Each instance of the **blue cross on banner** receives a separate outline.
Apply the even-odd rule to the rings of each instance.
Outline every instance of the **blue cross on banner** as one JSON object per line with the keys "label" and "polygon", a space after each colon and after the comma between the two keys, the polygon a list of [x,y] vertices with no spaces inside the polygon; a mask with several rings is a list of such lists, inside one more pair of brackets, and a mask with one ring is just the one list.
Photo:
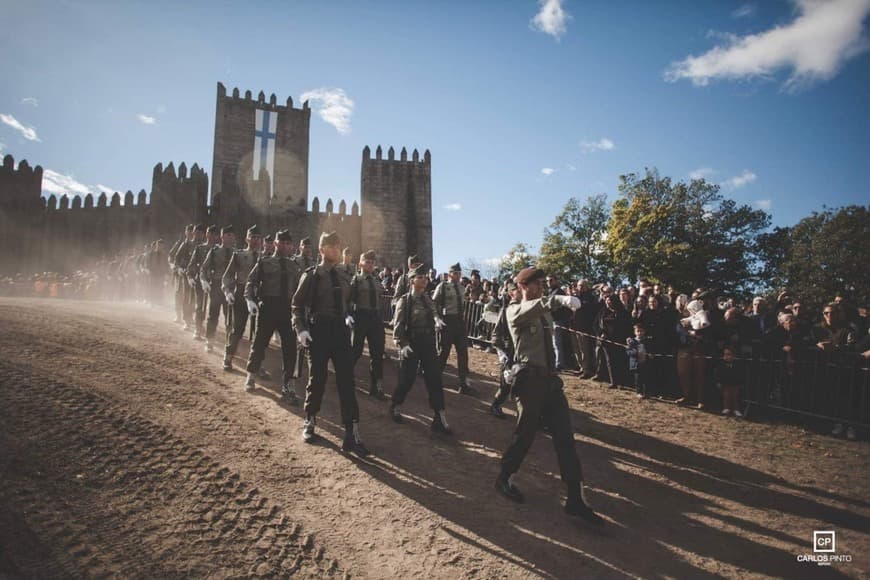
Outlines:
{"label": "blue cross on banner", "polygon": [[253,179],[259,179],[261,170],[265,169],[269,173],[270,183],[270,191],[274,192],[274,162],[276,141],[277,113],[271,111],[256,109],[255,114],[255,126],[253,160]]}

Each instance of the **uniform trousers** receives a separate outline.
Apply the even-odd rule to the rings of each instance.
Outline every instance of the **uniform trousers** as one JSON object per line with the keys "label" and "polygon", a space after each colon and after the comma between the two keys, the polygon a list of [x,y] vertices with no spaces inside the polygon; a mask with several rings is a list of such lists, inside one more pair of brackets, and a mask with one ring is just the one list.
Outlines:
{"label": "uniform trousers", "polygon": [[567,483],[574,483],[582,481],[581,465],[576,452],[569,407],[561,386],[561,381],[546,369],[535,367],[525,367],[517,376],[513,392],[518,399],[517,403],[518,419],[510,443],[501,460],[502,474],[511,475],[518,470],[528,451],[542,422],[549,427],[556,453],[562,479]]}
{"label": "uniform trousers", "polygon": [[236,292],[234,298],[234,302],[228,309],[231,319],[230,330],[227,335],[227,342],[225,354],[225,358],[230,359],[235,355],[240,341],[244,334],[249,317],[249,313],[244,295],[240,292]]}
{"label": "uniform trousers", "polygon": [[312,341],[308,347],[309,363],[309,372],[304,409],[307,415],[315,415],[320,411],[328,374],[328,363],[331,358],[333,363],[343,425],[359,421],[359,410],[355,391],[353,375],[353,359],[350,336],[350,329],[346,326],[344,317],[316,315],[314,321],[310,326]]}
{"label": "uniform trousers", "polygon": [[290,305],[278,298],[265,297],[259,311],[257,327],[246,368],[249,373],[255,373],[259,371],[271,338],[276,331],[280,334],[283,362],[283,384],[287,385],[291,381],[296,355],[296,335],[292,328]]}
{"label": "uniform trousers", "polygon": [[213,282],[209,293],[208,304],[208,315],[206,327],[206,338],[209,340],[213,339],[216,331],[219,316],[223,311],[225,323],[229,329],[228,310],[228,306],[224,295],[220,288],[220,283]]}
{"label": "uniform trousers", "polygon": [[450,353],[451,346],[454,346],[457,354],[458,370],[459,380],[460,384],[465,384],[468,374],[468,363],[467,340],[465,327],[463,319],[457,315],[445,315],[444,320],[446,324],[446,328],[441,331],[441,337],[439,357],[439,361],[442,373]]}
{"label": "uniform trousers", "polygon": [[364,342],[368,342],[370,361],[370,374],[373,381],[383,379],[383,363],[385,348],[385,334],[383,321],[379,311],[373,310],[357,310],[354,316],[355,321],[352,344],[354,367],[362,355]]}
{"label": "uniform trousers", "polygon": [[194,321],[197,330],[202,330],[205,320],[208,296],[204,289],[202,287],[199,278],[194,279],[195,284],[193,288],[194,300]]}
{"label": "uniform trousers", "polygon": [[413,352],[407,357],[401,358],[399,366],[399,382],[392,396],[392,403],[397,406],[403,403],[416,380],[418,367],[422,366],[430,407],[437,412],[445,409],[443,386],[441,379],[441,365],[436,357],[435,334],[432,330],[419,332],[412,331],[410,335],[410,345]]}
{"label": "uniform trousers", "polygon": [[183,320],[183,313],[184,293],[183,286],[185,282],[183,278],[173,271],[172,276],[172,281],[174,293],[174,299],[176,316],[178,320]]}
{"label": "uniform trousers", "polygon": [[504,362],[499,364],[499,386],[494,397],[493,404],[500,407],[508,398],[511,391],[511,387],[504,378],[504,373],[513,366],[514,362],[512,353],[508,353],[508,359]]}

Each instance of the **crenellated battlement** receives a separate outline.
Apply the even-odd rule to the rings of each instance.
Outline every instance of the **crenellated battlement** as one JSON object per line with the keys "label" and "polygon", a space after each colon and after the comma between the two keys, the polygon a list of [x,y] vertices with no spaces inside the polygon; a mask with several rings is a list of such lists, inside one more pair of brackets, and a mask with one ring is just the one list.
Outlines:
{"label": "crenellated battlement", "polygon": [[398,161],[395,157],[395,151],[392,146],[388,148],[386,160],[383,157],[383,152],[382,148],[379,144],[375,150],[375,155],[372,159],[371,150],[369,146],[365,146],[362,153],[363,163],[370,162],[384,162],[407,163],[419,164],[427,166],[431,166],[431,155],[428,149],[425,151],[421,160],[418,150],[414,149],[411,155],[411,161],[408,160],[408,156],[407,149],[403,146]]}
{"label": "crenellated battlement", "polygon": [[314,215],[334,215],[340,218],[350,217],[355,218],[360,217],[360,209],[358,203],[354,202],[352,205],[350,214],[347,213],[347,205],[345,200],[340,200],[338,206],[338,210],[336,213],[332,198],[327,198],[323,213],[321,212],[319,199],[316,195],[313,199],[310,213]]}
{"label": "crenellated battlement", "polygon": [[310,116],[310,108],[308,100],[304,102],[301,109],[294,109],[292,96],[288,96],[284,105],[278,105],[276,94],[272,93],[267,99],[264,92],[260,91],[255,100],[250,90],[245,91],[243,96],[240,96],[240,90],[235,86],[228,97],[226,87],[221,82],[217,82],[217,95],[218,101],[223,101],[228,104],[235,104],[250,107],[273,110],[278,112],[299,111],[304,111]]}

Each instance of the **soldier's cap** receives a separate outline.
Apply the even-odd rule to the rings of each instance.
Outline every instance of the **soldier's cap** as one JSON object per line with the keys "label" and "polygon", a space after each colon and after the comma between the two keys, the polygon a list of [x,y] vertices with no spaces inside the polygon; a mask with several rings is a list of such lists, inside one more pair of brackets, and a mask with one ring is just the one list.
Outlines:
{"label": "soldier's cap", "polygon": [[231,234],[231,233],[235,234],[234,226],[232,225],[226,225],[228,226],[224,226],[221,230],[221,235]]}
{"label": "soldier's cap", "polygon": [[415,264],[421,264],[423,260],[420,260],[419,256],[415,255],[412,255],[408,257],[407,262],[409,267],[413,266]]}
{"label": "soldier's cap", "polygon": [[306,237],[300,240],[300,245],[303,246],[307,246],[311,244],[311,242],[310,238]]}
{"label": "soldier's cap", "polygon": [[216,225],[211,225],[207,227],[206,233],[211,234],[217,234],[219,231],[219,227]]}
{"label": "soldier's cap", "polygon": [[264,241],[269,242],[273,242],[275,238],[274,237],[272,234],[268,234],[264,237]]}
{"label": "soldier's cap", "polygon": [[376,252],[373,250],[369,250],[365,252],[361,256],[363,260],[375,260],[376,258]]}
{"label": "soldier's cap", "polygon": [[449,271],[450,272],[461,272],[462,270],[460,263],[456,263],[456,264],[450,266]]}
{"label": "soldier's cap", "polygon": [[201,223],[199,224],[197,224],[194,229],[195,232],[205,232],[206,230],[206,225]]}
{"label": "soldier's cap", "polygon": [[193,231],[195,226],[192,224],[188,224],[190,225],[185,226],[185,232],[188,233]]}
{"label": "soldier's cap", "polygon": [[514,280],[517,284],[521,284],[526,285],[534,281],[546,278],[546,273],[542,270],[537,269],[534,267],[527,267],[519,272],[516,276]]}
{"label": "soldier's cap", "polygon": [[292,241],[292,237],[289,230],[281,230],[276,233],[276,239],[280,242],[287,242]]}
{"label": "soldier's cap", "polygon": [[480,271],[476,269],[472,269],[470,273],[470,276],[476,276],[480,277]]}
{"label": "soldier's cap", "polygon": [[256,224],[252,226],[247,230],[247,236],[250,237],[263,237],[263,233],[262,232]]}
{"label": "soldier's cap", "polygon": [[320,237],[319,244],[320,247],[327,246],[340,246],[341,240],[336,231],[332,232],[323,232]]}
{"label": "soldier's cap", "polygon": [[413,277],[423,276],[428,277],[428,270],[425,265],[421,263],[414,268],[409,268],[409,274]]}

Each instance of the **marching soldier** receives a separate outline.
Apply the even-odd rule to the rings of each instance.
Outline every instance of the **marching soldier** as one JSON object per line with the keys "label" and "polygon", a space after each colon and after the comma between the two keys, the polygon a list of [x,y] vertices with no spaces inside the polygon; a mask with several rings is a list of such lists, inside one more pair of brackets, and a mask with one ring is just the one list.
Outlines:
{"label": "marching soldier", "polygon": [[353,363],[350,336],[353,319],[348,312],[350,297],[350,282],[335,269],[340,257],[340,240],[336,232],[321,234],[319,249],[322,261],[320,265],[310,267],[303,275],[293,299],[293,325],[301,344],[309,350],[309,376],[306,391],[305,409],[306,417],[303,430],[303,440],[310,443],[314,440],[316,416],[320,409],[327,379],[327,362],[332,358],[345,433],[342,450],[351,451],[361,456],[367,455],[368,451],[362,442],[359,430],[359,411],[354,388]]}
{"label": "marching soldier", "polygon": [[[317,264],[313,256],[312,244],[310,238],[306,237],[300,240],[300,244],[297,255],[294,257],[302,272]],[[307,359],[307,349],[299,344],[297,350],[296,367],[294,371],[294,378],[298,378],[302,376],[302,370],[306,363]]]}
{"label": "marching soldier", "polygon": [[174,322],[179,323],[183,322],[182,313],[182,300],[178,295],[178,278],[174,263],[175,255],[180,247],[188,238],[188,232],[186,227],[185,229],[169,250],[167,258],[170,272],[174,299],[174,303],[176,316]]}
{"label": "marching soldier", "polygon": [[282,396],[288,403],[299,404],[292,377],[296,354],[296,337],[291,324],[291,303],[301,273],[295,261],[291,259],[293,249],[292,238],[288,230],[282,230],[277,233],[276,252],[274,256],[262,256],[252,269],[245,285],[245,297],[248,310],[257,317],[257,327],[255,337],[251,347],[246,369],[248,374],[245,386],[246,392],[255,388],[255,374],[259,372],[269,341],[276,330],[280,335],[283,360]]}
{"label": "marching soldier", "polygon": [[228,309],[231,315],[231,330],[228,334],[223,368],[226,372],[232,370],[232,361],[248,322],[249,313],[244,296],[245,285],[249,274],[259,258],[263,236],[258,227],[254,225],[247,230],[246,239],[246,248],[234,252],[223,275],[221,286],[228,303]]}
{"label": "marching soldier", "polygon": [[408,265],[408,270],[407,274],[399,276],[395,283],[393,303],[395,305],[400,297],[408,293],[411,288],[411,278],[413,277],[411,272],[416,270],[423,263],[416,254],[408,257],[407,261]]}
{"label": "marching soldier", "polygon": [[343,273],[350,279],[357,273],[357,267],[353,263],[351,248],[347,247],[342,250],[342,263],[337,266],[338,270]]}
{"label": "marching soldier", "polygon": [[153,249],[149,252],[147,260],[147,269],[149,293],[149,298],[152,305],[162,305],[164,300],[164,291],[166,278],[168,271],[168,264],[164,241],[160,239],[155,241]]}
{"label": "marching soldier", "polygon": [[170,255],[170,261],[175,279],[175,298],[177,320],[184,323],[184,331],[189,330],[192,319],[192,311],[189,300],[190,296],[186,270],[195,241],[194,224],[185,227],[185,239],[179,243]]}
{"label": "marching soldier", "polygon": [[263,251],[261,257],[269,257],[274,255],[276,247],[275,238],[272,234],[267,234],[264,238],[263,247]]}
{"label": "marching soldier", "polygon": [[506,315],[510,334],[516,349],[515,358],[520,367],[513,380],[513,394],[519,399],[517,424],[510,443],[501,460],[501,472],[495,483],[497,491],[512,501],[522,503],[525,499],[512,480],[534,440],[536,433],[542,422],[549,427],[556,452],[562,479],[567,485],[566,513],[579,517],[596,526],[603,526],[603,520],[586,504],[581,465],[576,452],[569,407],[562,389],[563,385],[555,369],[555,357],[553,341],[553,320],[550,312],[552,308],[565,307],[576,310],[580,305],[580,300],[572,296],[553,295],[543,298],[542,280],[547,277],[543,271],[530,267],[518,273],[515,279],[523,299],[508,306]]}
{"label": "marching soldier", "polygon": [[462,271],[459,263],[450,266],[448,281],[440,283],[436,288],[433,298],[439,315],[443,316],[447,326],[441,333],[439,360],[442,373],[450,353],[451,346],[455,347],[458,364],[459,387],[458,393],[475,396],[476,392],[468,385],[468,357],[466,333],[464,320],[465,292],[460,283]]}
{"label": "marching soldier", "polygon": [[222,278],[233,255],[235,243],[235,235],[233,226],[229,225],[221,229],[221,244],[212,248],[207,254],[200,270],[200,279],[202,287],[208,299],[208,314],[206,326],[206,352],[213,353],[213,342],[219,316],[223,310],[225,325],[229,329],[229,320],[228,303],[222,288]]}
{"label": "marching soldier", "polygon": [[386,398],[383,389],[383,363],[385,348],[385,333],[381,307],[381,297],[384,293],[380,280],[374,272],[375,254],[374,250],[369,250],[360,256],[360,272],[353,277],[351,283],[351,302],[354,315],[353,338],[352,342],[354,367],[362,354],[364,341],[368,340],[371,379],[369,395],[382,401]]}
{"label": "marching soldier", "polygon": [[447,325],[436,312],[434,303],[425,291],[428,280],[426,271],[422,264],[408,273],[412,277],[412,286],[409,292],[399,297],[393,321],[394,331],[394,338],[400,351],[399,382],[393,394],[389,410],[391,418],[399,424],[403,421],[400,408],[415,381],[418,366],[422,365],[430,406],[434,412],[431,428],[434,432],[446,434],[451,433],[446,417],[440,364],[437,358],[436,347],[436,332]]}
{"label": "marching soldier", "polygon": [[504,374],[512,368],[514,361],[514,345],[510,335],[507,320],[507,314],[508,306],[520,303],[521,295],[515,283],[510,279],[505,285],[505,295],[502,307],[492,333],[492,343],[497,352],[499,363],[499,387],[495,394],[490,410],[494,416],[501,419],[506,417],[501,407],[509,396],[511,388]]}
{"label": "marching soldier", "polygon": [[[203,340],[207,294],[200,282],[200,270],[207,254],[216,245],[219,238],[219,228],[215,225],[210,225],[206,231],[206,241],[195,246],[187,267],[187,275],[194,292],[194,340]],[[196,232],[200,226],[197,226]]]}

